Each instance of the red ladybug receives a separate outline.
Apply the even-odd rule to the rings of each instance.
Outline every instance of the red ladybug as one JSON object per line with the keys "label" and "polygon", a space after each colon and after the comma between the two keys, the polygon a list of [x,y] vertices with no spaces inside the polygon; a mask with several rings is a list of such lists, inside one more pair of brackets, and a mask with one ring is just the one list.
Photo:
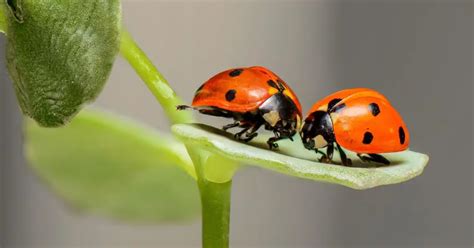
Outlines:
{"label": "red ladybug", "polygon": [[[379,153],[395,152],[402,151],[407,149],[410,141],[410,137],[408,131],[404,122],[399,114],[389,102],[386,97],[376,91],[365,88],[356,88],[354,89],[347,89],[331,94],[315,104],[311,109],[305,120],[300,134],[305,147],[310,150],[314,150],[319,153],[323,154],[322,160],[332,161],[334,146],[335,144],[340,154],[342,164],[347,166],[352,164],[341,147],[354,152],[364,161],[371,161],[386,164],[391,163]],[[322,153],[317,149],[327,147],[326,154]]]}
{"label": "red ladybug", "polygon": [[273,131],[275,136],[269,139],[267,142],[271,149],[279,147],[275,142],[281,139],[288,138],[292,140],[292,136],[296,133],[299,128],[302,117],[302,112],[300,103],[295,94],[282,79],[266,68],[259,66],[252,66],[254,67],[232,69],[224,71],[214,76],[202,85],[196,92],[191,106],[181,105],[177,107],[180,110],[188,108],[192,108],[204,114],[229,118],[233,118],[234,122],[223,127],[224,130],[235,127],[239,127],[243,129],[233,136],[237,139],[247,142],[257,136],[257,130],[263,125],[265,129]]}

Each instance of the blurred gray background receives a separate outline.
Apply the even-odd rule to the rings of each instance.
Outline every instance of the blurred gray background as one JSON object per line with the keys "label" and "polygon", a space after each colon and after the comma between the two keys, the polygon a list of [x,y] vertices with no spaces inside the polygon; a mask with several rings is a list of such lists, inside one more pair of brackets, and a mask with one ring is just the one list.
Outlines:
{"label": "blurred gray background", "polygon": [[[374,88],[384,93],[404,117],[412,136],[411,149],[429,154],[431,161],[423,175],[406,183],[363,191],[355,191],[338,186],[297,179],[254,168],[240,171],[234,181],[231,234],[231,247],[472,247],[473,163],[473,5],[472,1],[310,1],[304,2],[274,1],[124,1],[125,24],[180,95],[189,102],[196,88],[216,72],[235,66],[264,65],[276,72],[293,87],[306,109],[323,96],[343,88],[361,86]],[[0,243],[7,247],[200,247],[200,222],[160,226],[133,226],[100,217],[80,215],[71,211],[41,183],[27,166],[22,156],[21,118],[10,82],[7,77],[1,48],[0,75]],[[161,110],[140,80],[122,59],[118,59],[109,82],[96,105],[127,115],[164,130],[169,128]],[[2,36],[0,48],[6,44]]]}

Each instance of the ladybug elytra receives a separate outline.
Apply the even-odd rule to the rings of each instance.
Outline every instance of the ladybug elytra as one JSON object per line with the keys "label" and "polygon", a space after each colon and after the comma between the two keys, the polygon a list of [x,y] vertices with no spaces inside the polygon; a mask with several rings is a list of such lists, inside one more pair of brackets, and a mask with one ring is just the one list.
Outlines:
{"label": "ladybug elytra", "polygon": [[180,110],[191,108],[196,110],[203,114],[229,118],[233,118],[234,122],[223,127],[224,131],[236,127],[243,128],[233,136],[237,139],[247,142],[257,136],[257,131],[262,125],[267,130],[273,131],[275,136],[268,139],[267,143],[271,149],[278,147],[276,141],[287,138],[291,139],[296,133],[299,128],[302,117],[302,111],[299,101],[294,93],[282,79],[266,68],[259,66],[252,66],[254,67],[230,69],[217,74],[204,83],[196,92],[191,106],[181,105],[177,107]]}
{"label": "ladybug elytra", "polygon": [[[402,151],[408,148],[410,137],[405,124],[401,117],[395,109],[389,102],[386,97],[376,91],[365,88],[356,88],[343,90],[332,94],[317,102],[310,110],[305,120],[300,134],[303,142],[306,149],[313,150],[324,155],[320,160],[331,162],[334,150],[336,146],[340,156],[342,164],[347,166],[352,164],[342,148],[355,152],[362,161],[368,161],[386,164],[390,164],[390,161],[378,153],[384,153]],[[326,154],[317,150],[327,146]]]}

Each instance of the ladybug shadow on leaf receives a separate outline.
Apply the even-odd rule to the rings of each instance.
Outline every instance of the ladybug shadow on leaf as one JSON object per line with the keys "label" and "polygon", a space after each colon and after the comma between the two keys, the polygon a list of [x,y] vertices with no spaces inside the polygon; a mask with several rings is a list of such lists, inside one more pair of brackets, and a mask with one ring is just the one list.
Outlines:
{"label": "ladybug shadow on leaf", "polygon": [[[226,140],[232,143],[245,144],[253,147],[257,149],[261,149],[272,152],[308,161],[317,162],[330,166],[342,166],[340,160],[338,152],[334,153],[333,163],[328,163],[320,162],[321,155],[313,151],[307,150],[304,146],[298,133],[293,137],[293,141],[287,139],[278,141],[278,148],[270,150],[267,143],[268,138],[273,136],[271,132],[262,129],[258,131],[258,136],[249,142],[245,142],[234,139],[234,134],[215,127],[200,123],[195,123],[193,124],[206,131],[226,138]],[[384,156],[390,161],[390,165],[378,164],[380,163],[366,162],[362,161],[355,153],[345,150],[348,157],[352,162],[351,167],[364,168],[376,168],[396,166],[396,165],[403,164],[407,160],[401,155],[405,152],[389,153],[385,153]],[[319,150],[325,153],[325,149]]]}

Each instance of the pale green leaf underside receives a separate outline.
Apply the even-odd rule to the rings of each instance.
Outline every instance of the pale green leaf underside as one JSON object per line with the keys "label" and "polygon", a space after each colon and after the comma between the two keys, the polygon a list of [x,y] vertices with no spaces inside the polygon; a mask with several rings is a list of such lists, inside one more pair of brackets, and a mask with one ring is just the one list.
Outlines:
{"label": "pale green leaf underside", "polygon": [[[267,147],[266,140],[269,136],[260,134],[255,140],[247,144],[234,140],[231,135],[219,129],[201,124],[177,124],[172,127],[174,134],[187,143],[204,147],[208,150],[249,165],[254,165],[276,171],[285,174],[298,177],[343,185],[355,189],[366,189],[378,186],[403,182],[413,178],[421,174],[428,161],[428,156],[424,154],[408,151],[398,153],[386,154],[392,165],[383,167],[359,168],[325,164],[317,162],[319,155],[304,148],[297,134],[294,141],[286,140],[279,142],[280,147],[278,152],[270,151]],[[353,160],[354,165],[361,167],[369,165],[367,163],[363,163],[350,153],[349,157]],[[339,161],[337,155],[335,160]]]}
{"label": "pale green leaf underside", "polygon": [[194,169],[183,144],[169,137],[161,135],[149,129],[111,115],[97,112],[82,111],[69,125],[59,128],[41,128],[33,120],[26,120],[26,143],[25,147],[28,160],[34,169],[46,183],[76,209],[126,220],[145,222],[184,220],[198,215],[200,208],[199,197],[196,186]]}

